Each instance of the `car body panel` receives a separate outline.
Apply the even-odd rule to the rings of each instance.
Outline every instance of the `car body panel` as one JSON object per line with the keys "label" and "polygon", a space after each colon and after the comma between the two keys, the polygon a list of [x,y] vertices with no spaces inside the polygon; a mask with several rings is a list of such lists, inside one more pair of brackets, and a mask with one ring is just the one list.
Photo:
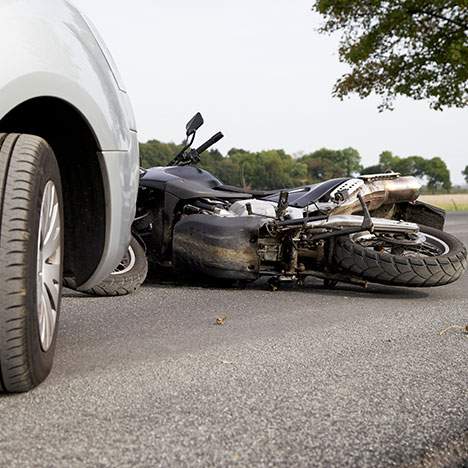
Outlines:
{"label": "car body panel", "polygon": [[48,96],[63,99],[76,108],[84,115],[95,133],[100,148],[105,151],[117,151],[128,150],[130,146],[129,130],[135,130],[135,122],[127,94],[120,90],[102,50],[84,18],[77,10],[67,2],[59,0],[0,0],[0,13],[2,20],[0,31],[0,47],[2,51],[2,66],[0,72],[0,119],[19,103],[35,97]]}
{"label": "car body panel", "polygon": [[85,285],[90,287],[104,278],[120,261],[129,241],[131,221],[134,215],[138,181],[138,147],[135,120],[127,93],[122,91],[123,85],[117,82],[116,72],[112,70],[108,52],[100,38],[96,38],[87,21],[75,7],[65,0],[0,0],[0,16],[2,20],[0,31],[0,48],[2,64],[0,68],[0,120],[17,106],[31,99],[45,96],[61,99],[76,108],[84,118],[94,134],[100,153],[95,156],[100,160],[106,192],[106,245],[99,267]]}

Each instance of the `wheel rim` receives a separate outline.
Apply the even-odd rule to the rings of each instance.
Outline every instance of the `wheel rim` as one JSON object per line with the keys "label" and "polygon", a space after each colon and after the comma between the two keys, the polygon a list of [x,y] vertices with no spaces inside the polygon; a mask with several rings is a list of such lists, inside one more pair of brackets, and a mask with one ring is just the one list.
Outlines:
{"label": "wheel rim", "polygon": [[441,239],[433,235],[428,234],[424,232],[420,232],[415,239],[407,240],[395,240],[389,243],[390,239],[386,239],[369,233],[359,233],[351,237],[353,241],[369,249],[389,253],[394,255],[424,257],[431,257],[445,255],[449,253],[450,249],[449,245]]}
{"label": "wheel rim", "polygon": [[130,246],[129,246],[126,253],[124,257],[120,263],[112,273],[112,275],[120,275],[126,273],[132,269],[135,265],[136,261],[136,256],[134,251],[132,247]]}
{"label": "wheel rim", "polygon": [[60,298],[62,249],[61,248],[61,216],[57,191],[54,183],[50,181],[45,185],[41,206],[38,237],[37,264],[37,307],[40,342],[44,353],[48,350],[52,343],[57,321],[57,316]]}
{"label": "wheel rim", "polygon": [[440,251],[439,255],[445,255],[449,253],[450,249],[450,248],[447,243],[435,236],[430,235],[426,233],[423,233],[424,237],[426,238],[426,242],[434,245],[440,249]]}

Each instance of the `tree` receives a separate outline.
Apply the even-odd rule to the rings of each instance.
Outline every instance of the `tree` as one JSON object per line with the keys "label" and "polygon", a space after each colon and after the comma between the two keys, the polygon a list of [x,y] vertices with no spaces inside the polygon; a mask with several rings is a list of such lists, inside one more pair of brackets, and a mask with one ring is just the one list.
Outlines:
{"label": "tree", "polygon": [[346,148],[342,150],[335,150],[323,148],[302,157],[298,161],[307,165],[308,170],[307,174],[309,179],[314,182],[333,178],[350,176],[361,171],[361,158],[359,152],[353,148]]}
{"label": "tree", "polygon": [[439,157],[435,157],[429,160],[425,160],[423,167],[424,176],[427,178],[427,186],[432,192],[436,192],[438,189],[442,189],[448,192],[451,190],[452,186],[450,178],[450,173],[444,161]]}
{"label": "tree", "polygon": [[467,184],[468,182],[468,164],[462,172],[462,175],[464,175],[464,177]]}
{"label": "tree", "polygon": [[385,171],[380,164],[376,164],[378,165],[369,166],[362,169],[361,174],[363,175],[376,174],[380,174],[385,172]]}
{"label": "tree", "polygon": [[411,175],[417,177],[424,177],[425,174],[426,162],[421,156],[400,157],[393,155],[393,153],[389,151],[383,151],[379,157],[379,165],[382,169],[382,172],[392,171],[397,172],[403,175]]}
{"label": "tree", "polygon": [[157,166],[163,166],[168,164],[175,156],[181,150],[182,146],[174,143],[163,143],[157,140],[151,140],[145,143],[140,143],[140,151],[141,165],[146,168]]}
{"label": "tree", "polygon": [[417,100],[428,99],[432,108],[439,109],[446,107],[464,107],[468,102],[468,42],[466,38],[468,27],[468,4],[466,0],[375,0],[371,1],[349,0],[315,0],[315,10],[325,16],[325,22],[321,29],[324,33],[342,32],[339,53],[340,59],[351,66],[351,71],[340,78],[334,87],[334,94],[340,98],[355,92],[361,97],[367,97],[373,92],[382,97],[380,109],[391,108],[393,99],[400,94]]}
{"label": "tree", "polygon": [[412,176],[426,180],[427,186],[432,192],[442,189],[446,191],[450,191],[452,186],[450,178],[450,173],[445,163],[441,158],[437,157],[430,159],[426,159],[420,156],[401,157],[393,155],[391,151],[383,151],[379,157],[379,165],[373,166],[364,169],[362,174],[368,174],[391,171],[395,171],[405,176]]}
{"label": "tree", "polygon": [[231,149],[228,154],[228,158],[238,166],[238,176],[236,181],[228,182],[248,188],[265,189],[284,188],[296,185],[300,185],[307,179],[307,166],[299,161],[295,160],[289,155],[282,150],[270,150],[252,153],[243,150]]}

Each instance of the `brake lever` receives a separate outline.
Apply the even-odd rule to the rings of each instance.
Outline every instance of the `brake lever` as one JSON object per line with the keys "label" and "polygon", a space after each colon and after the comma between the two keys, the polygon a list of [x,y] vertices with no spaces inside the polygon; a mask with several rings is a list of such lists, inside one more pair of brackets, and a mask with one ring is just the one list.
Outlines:
{"label": "brake lever", "polygon": [[192,148],[184,153],[184,159],[186,163],[186,165],[195,165],[200,162],[200,156],[197,150]]}
{"label": "brake lever", "polygon": [[182,166],[191,165],[195,165],[199,163],[200,161],[200,156],[197,150],[195,149],[190,149],[186,151],[181,155],[174,159],[173,164],[170,165]]}

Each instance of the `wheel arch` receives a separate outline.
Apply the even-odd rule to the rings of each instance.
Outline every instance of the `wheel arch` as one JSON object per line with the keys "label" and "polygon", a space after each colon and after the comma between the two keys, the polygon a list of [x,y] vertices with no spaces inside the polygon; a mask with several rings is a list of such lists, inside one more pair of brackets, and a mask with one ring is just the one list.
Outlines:
{"label": "wheel arch", "polygon": [[0,132],[33,134],[44,138],[54,151],[59,165],[62,180],[65,218],[65,242],[64,275],[69,285],[78,286],[84,283],[96,270],[104,250],[106,233],[106,198],[104,176],[99,159],[100,146],[97,137],[89,123],[80,111],[65,100],[54,97],[45,96],[32,98],[19,104],[7,113],[0,121]]}

